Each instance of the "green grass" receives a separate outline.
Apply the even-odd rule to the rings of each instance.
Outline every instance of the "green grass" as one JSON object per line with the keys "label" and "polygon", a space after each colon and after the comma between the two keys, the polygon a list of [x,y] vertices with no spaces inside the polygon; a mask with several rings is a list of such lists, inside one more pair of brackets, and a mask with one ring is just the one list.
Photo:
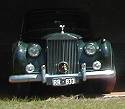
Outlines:
{"label": "green grass", "polygon": [[55,97],[48,98],[45,100],[39,98],[41,97],[37,98],[29,98],[31,99],[25,98],[26,99],[13,98],[9,99],[9,98],[0,99],[0,109],[125,109],[125,99],[124,97],[120,98],[103,98],[99,97],[95,98],[86,98],[82,97],[78,99],[78,98],[73,96],[69,97],[61,96],[62,97],[53,98]]}

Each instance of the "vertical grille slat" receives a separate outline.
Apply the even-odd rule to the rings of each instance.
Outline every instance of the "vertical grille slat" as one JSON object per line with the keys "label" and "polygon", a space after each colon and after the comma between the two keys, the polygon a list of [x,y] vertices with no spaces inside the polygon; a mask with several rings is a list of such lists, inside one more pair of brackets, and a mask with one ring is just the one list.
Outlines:
{"label": "vertical grille slat", "polygon": [[69,71],[67,73],[69,74],[74,73],[78,73],[78,52],[77,41],[75,40],[47,40],[47,73],[50,74],[59,74],[58,69],[58,64],[63,61],[68,63],[69,67]]}
{"label": "vertical grille slat", "polygon": [[[70,57],[71,53],[71,41],[69,41],[69,66],[71,66],[71,55]],[[71,68],[70,71],[71,73]]]}
{"label": "vertical grille slat", "polygon": [[72,71],[74,71],[73,64],[73,55],[75,54],[73,54],[74,42],[71,47],[71,67]]}

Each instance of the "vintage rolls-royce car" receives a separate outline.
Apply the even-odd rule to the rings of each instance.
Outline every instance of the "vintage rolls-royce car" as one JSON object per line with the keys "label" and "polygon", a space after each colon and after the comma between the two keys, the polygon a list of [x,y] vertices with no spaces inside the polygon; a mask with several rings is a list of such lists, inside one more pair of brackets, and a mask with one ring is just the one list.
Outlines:
{"label": "vintage rolls-royce car", "polygon": [[[116,78],[116,73],[115,69],[113,53],[112,49],[111,44],[107,39],[101,38],[92,37],[90,26],[89,14],[76,10],[34,10],[27,13],[24,17],[21,30],[21,36],[20,40],[13,44],[13,48],[12,52],[13,56],[12,63],[13,61],[13,70],[9,77],[9,82],[14,85],[19,84],[29,83],[36,82],[40,82],[44,84],[59,87],[70,85],[79,84],[79,83],[91,80],[99,80],[100,84],[102,80],[103,92],[106,93],[110,93],[113,89],[115,84]],[[98,88],[98,84],[97,85]]]}

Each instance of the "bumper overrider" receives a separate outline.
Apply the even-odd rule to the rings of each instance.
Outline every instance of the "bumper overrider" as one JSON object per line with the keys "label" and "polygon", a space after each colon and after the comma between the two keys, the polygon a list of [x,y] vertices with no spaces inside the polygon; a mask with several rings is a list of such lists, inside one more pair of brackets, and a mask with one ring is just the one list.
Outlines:
{"label": "bumper overrider", "polygon": [[44,67],[43,66],[42,71],[41,73],[37,72],[36,72],[33,74],[29,74],[17,75],[13,75],[9,76],[9,82],[12,83],[19,83],[34,82],[39,82],[46,83],[48,85],[53,85],[53,80],[56,81],[57,85],[56,83],[57,87],[59,85],[58,82],[57,84],[58,80],[62,80],[63,83],[65,79],[69,79],[72,80],[72,78],[76,81],[68,84],[62,84],[59,86],[75,84],[79,83],[80,80],[85,81],[89,79],[108,79],[112,78],[116,76],[116,74],[115,70],[110,69],[112,70],[95,71],[86,71],[86,66],[84,63],[81,69],[81,72],[74,74],[65,74],[55,75],[51,75],[46,73],[46,68]]}

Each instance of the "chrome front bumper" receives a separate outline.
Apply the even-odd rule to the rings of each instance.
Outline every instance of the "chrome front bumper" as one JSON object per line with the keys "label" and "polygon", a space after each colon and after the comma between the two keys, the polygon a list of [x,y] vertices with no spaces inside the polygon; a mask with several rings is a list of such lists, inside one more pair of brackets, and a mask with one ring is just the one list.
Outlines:
{"label": "chrome front bumper", "polygon": [[57,75],[53,75],[45,74],[44,72],[40,74],[40,73],[33,74],[17,75],[13,75],[9,77],[9,82],[12,83],[17,83],[32,82],[38,82],[47,83],[47,80],[50,79],[57,78],[70,77],[74,77],[79,79],[83,79],[81,80],[85,81],[89,79],[103,79],[115,77],[116,73],[114,70],[104,70],[106,71],[101,71],[87,72],[88,71],[84,72],[84,76],[82,72],[75,74],[69,74]]}

